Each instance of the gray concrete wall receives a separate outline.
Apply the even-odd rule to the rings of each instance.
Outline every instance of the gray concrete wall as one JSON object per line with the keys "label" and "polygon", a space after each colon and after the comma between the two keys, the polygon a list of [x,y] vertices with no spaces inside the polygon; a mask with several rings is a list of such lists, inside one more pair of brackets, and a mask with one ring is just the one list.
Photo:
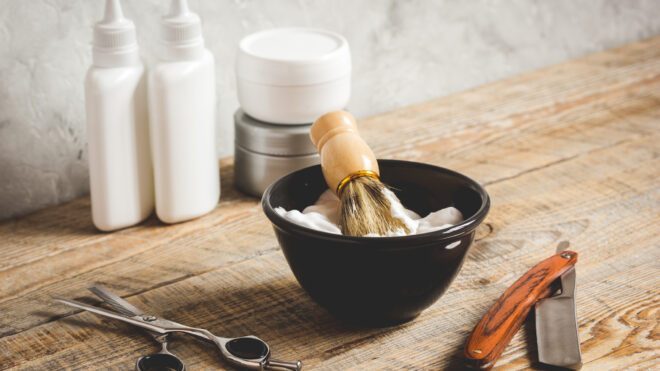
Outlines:
{"label": "gray concrete wall", "polygon": [[[282,26],[309,26],[330,29],[345,35],[352,49],[354,65],[352,98],[348,108],[360,117],[435,98],[499,79],[646,38],[660,33],[660,1],[569,0],[509,1],[479,0],[453,1],[351,0],[189,0],[191,8],[201,15],[207,45],[216,56],[218,103],[217,133],[218,155],[225,156],[233,153],[233,131],[231,115],[238,105],[235,88],[234,65],[236,46],[241,37],[258,30]],[[0,0],[0,220],[88,194],[87,150],[82,81],[91,60],[90,42],[93,23],[102,17],[103,0]],[[136,22],[141,51],[148,62],[153,59],[158,17],[168,9],[168,0],[122,0],[125,14]]]}

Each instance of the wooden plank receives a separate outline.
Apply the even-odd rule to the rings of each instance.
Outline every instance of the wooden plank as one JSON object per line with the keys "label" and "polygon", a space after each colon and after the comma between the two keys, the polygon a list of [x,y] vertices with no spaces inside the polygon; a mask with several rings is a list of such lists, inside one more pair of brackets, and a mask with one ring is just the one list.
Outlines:
{"label": "wooden plank", "polygon": [[[562,65],[531,74],[531,79],[515,78],[512,84],[502,82],[486,86],[457,96],[440,99],[436,105],[425,104],[390,113],[395,119],[402,112],[416,112],[397,126],[379,116],[365,121],[362,130],[375,146],[389,145],[394,153],[405,153],[398,157],[443,165],[470,175],[487,184],[514,176],[651,132],[656,125],[658,92],[659,53],[632,44],[632,53],[641,53],[646,63],[636,63],[633,71],[626,64],[613,64],[618,67],[608,75],[607,69],[597,70],[591,75],[585,75],[580,67],[572,76]],[[148,254],[150,264],[134,274],[132,286],[117,276],[114,281],[122,295],[138,293],[146,289],[193,275],[276,246],[271,237],[269,226],[254,198],[244,196],[233,189],[231,159],[223,169],[222,201],[215,212],[192,223],[165,226],[152,219],[143,226],[112,234],[114,241],[106,242],[108,234],[74,233],[91,228],[87,200],[65,205],[59,215],[56,207],[17,221],[0,224],[2,234],[11,228],[10,238],[0,243],[0,251],[6,250],[14,262],[0,273],[9,288],[0,292],[0,310],[5,300],[20,297],[19,302],[12,301],[4,307],[19,308],[25,305],[43,307],[36,290],[41,289],[50,294],[75,295],[86,285],[80,278],[98,280],[118,272],[128,274],[121,266],[123,261],[141,259]],[[527,106],[508,99],[479,111],[473,106],[478,102],[492,101],[493,88],[504,96],[540,90],[547,91],[539,80],[548,75],[561,89],[542,100],[538,94],[532,94]],[[0,318],[0,334],[21,331],[40,321],[34,318],[27,318],[17,309]],[[445,114],[446,107],[455,107],[463,101],[463,111],[473,113],[474,119],[462,113],[462,121],[444,123],[435,120]],[[609,52],[572,63],[579,67],[613,63]],[[45,237],[37,237],[23,256],[19,253],[35,230],[46,230],[45,236],[55,236],[53,244]],[[179,244],[192,245],[188,255],[196,257],[183,266],[178,258]],[[397,130],[410,131],[410,127],[419,127],[413,140],[397,140]],[[569,80],[582,87],[591,84],[592,97],[567,88]],[[405,157],[407,147],[416,142],[425,158]],[[462,141],[469,151],[454,149],[447,141]],[[238,241],[238,246],[228,240],[222,240],[226,235]],[[85,272],[96,272],[100,278],[89,277]],[[455,140],[448,136],[455,129],[458,133]],[[503,127],[501,122],[512,122],[511,126]],[[565,103],[548,106],[548,101]],[[85,213],[87,219],[72,216]],[[131,238],[119,243],[119,236]],[[69,219],[81,225],[70,225]],[[211,241],[205,246],[199,245],[204,241]],[[496,121],[483,123],[484,118]],[[555,82],[556,76],[565,79]],[[600,85],[603,80],[611,85]]]}
{"label": "wooden plank", "polygon": [[[51,304],[50,295],[86,296],[85,284],[101,281],[133,302],[177,321],[209,328],[222,335],[256,334],[269,342],[278,358],[300,358],[315,369],[451,369],[460,366],[462,344],[472,327],[504,289],[533,264],[547,256],[559,240],[568,239],[581,256],[578,265],[578,310],[586,369],[647,369],[657,364],[659,304],[660,207],[660,132],[660,37],[474,89],[467,92],[361,120],[361,132],[381,157],[393,157],[434,163],[461,171],[485,183],[494,203],[463,270],[446,295],[412,323],[386,329],[355,329],[336,321],[304,294],[288,269],[257,200],[232,190],[232,159],[222,161],[223,194],[220,206],[212,213],[193,222],[167,226],[152,219],[140,226],[111,234],[96,233],[90,225],[88,198],[0,224],[0,369],[129,368],[137,356],[155,350],[148,337],[127,326]],[[533,330],[519,332],[498,364],[500,369],[534,369]],[[190,369],[226,368],[206,344],[177,341],[172,348],[185,359]]]}
{"label": "wooden plank", "polygon": [[[658,309],[658,265],[647,267],[645,274],[640,274],[640,256],[647,256],[652,263],[659,259],[657,226],[647,220],[657,220],[660,210],[634,193],[622,198],[588,198],[602,181],[629,172],[629,183],[621,188],[636,187],[640,192],[652,194],[656,207],[660,196],[654,165],[658,165],[656,135],[594,153],[490,186],[489,191],[494,199],[503,200],[487,220],[494,231],[476,243],[462,272],[448,293],[415,322],[390,329],[368,330],[348,328],[337,322],[309,299],[295,283],[280,254],[276,251],[147,292],[131,299],[136,304],[151,308],[165,316],[192,324],[209,326],[218,333],[239,334],[253,331],[271,342],[276,353],[288,357],[302,356],[308,365],[322,369],[441,368],[456,365],[459,355],[450,351],[459,349],[471,326],[489,306],[502,290],[536,261],[551,253],[553,242],[568,238],[580,254],[578,304],[585,361],[601,361],[603,351],[615,352],[627,336],[640,336],[657,324],[657,319],[640,311]],[[81,357],[85,358],[104,351],[123,354],[112,359],[98,358],[83,365],[90,368],[105,366],[120,367],[150,348],[148,340],[126,326],[85,313],[47,324],[3,339],[3,354],[13,354],[21,367],[62,367]],[[528,368],[526,337],[518,336],[500,363],[515,369]],[[200,345],[190,347],[180,344],[186,359],[198,360],[198,369],[221,367],[208,347]],[[657,339],[650,339],[651,347],[635,347],[635,362],[654,357],[658,348]],[[579,188],[572,187],[576,180],[569,176],[585,166],[593,169],[593,175]],[[571,224],[571,219],[557,223],[571,206],[573,212],[587,217],[588,223]],[[607,240],[627,242],[627,247],[591,243],[591,239],[610,232]],[[634,162],[650,160],[649,166],[625,168],[610,165],[618,161]],[[33,344],[35,335],[43,348],[25,349],[25,344]],[[617,312],[636,325],[619,324]],[[512,192],[528,197],[525,208],[520,206],[521,198]],[[547,179],[555,179],[557,187],[544,186]],[[534,196],[528,196],[528,189],[543,190]],[[637,225],[634,235],[627,228],[631,225]],[[634,284],[627,283],[631,275],[637,279]],[[488,270],[484,271],[483,262],[488,260]],[[101,332],[104,328],[110,328],[108,335]],[[497,256],[489,256],[497,248]]]}

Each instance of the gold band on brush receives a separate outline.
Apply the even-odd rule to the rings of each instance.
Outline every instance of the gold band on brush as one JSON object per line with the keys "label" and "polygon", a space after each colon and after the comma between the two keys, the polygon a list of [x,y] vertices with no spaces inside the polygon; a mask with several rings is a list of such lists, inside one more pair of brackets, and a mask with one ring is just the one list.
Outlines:
{"label": "gold band on brush", "polygon": [[339,182],[337,186],[336,193],[339,197],[341,195],[342,187],[349,182],[354,179],[365,176],[373,178],[376,180],[379,180],[379,176],[376,172],[369,170],[361,170],[350,174],[344,178]]}

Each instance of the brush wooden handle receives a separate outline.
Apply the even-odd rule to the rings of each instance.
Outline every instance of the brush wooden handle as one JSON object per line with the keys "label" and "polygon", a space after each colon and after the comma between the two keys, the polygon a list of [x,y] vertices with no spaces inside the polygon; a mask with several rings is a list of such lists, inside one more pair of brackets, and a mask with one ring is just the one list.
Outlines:
{"label": "brush wooden handle", "polygon": [[468,339],[464,349],[464,354],[470,367],[482,370],[488,370],[493,367],[499,357],[521,325],[533,305],[540,299],[550,296],[556,288],[552,287],[553,282],[574,265],[577,261],[577,253],[567,250],[558,253],[551,257],[539,263],[526,273],[507,289],[476,326]]}
{"label": "brush wooden handle", "polygon": [[343,111],[335,111],[323,115],[315,121],[310,130],[310,136],[320,155],[323,174],[330,189],[336,192],[338,184],[349,175],[359,171],[369,170],[379,174],[378,164],[373,153],[367,144],[359,135],[355,119],[350,113]]}

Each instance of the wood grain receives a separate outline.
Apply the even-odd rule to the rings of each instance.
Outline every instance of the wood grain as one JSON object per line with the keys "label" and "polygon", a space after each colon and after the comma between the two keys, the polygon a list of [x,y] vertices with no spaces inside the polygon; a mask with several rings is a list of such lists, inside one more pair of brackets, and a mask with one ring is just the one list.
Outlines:
{"label": "wood grain", "polygon": [[[493,202],[489,217],[479,229],[477,239],[459,276],[441,299],[412,322],[387,329],[358,329],[335,320],[304,293],[290,272],[257,200],[233,190],[233,159],[221,160],[222,193],[220,205],[210,214],[190,222],[167,226],[152,218],[139,226],[109,234],[96,232],[91,223],[88,197],[0,224],[0,369],[130,369],[138,356],[158,349],[148,336],[131,327],[51,303],[51,294],[96,302],[84,286],[100,281],[133,303],[185,324],[204,327],[224,336],[254,334],[269,342],[277,359],[303,359],[306,369],[337,370],[429,370],[461,368],[463,360],[462,348],[471,329],[497,299],[529,267],[551,254],[558,241],[570,240],[572,250],[581,254],[577,268],[577,309],[585,370],[646,370],[660,367],[660,338],[660,110],[660,37],[515,77],[457,94],[361,120],[360,133],[379,157],[428,162],[462,172],[485,184]],[[536,357],[533,327],[527,321],[497,362],[497,370],[543,369]],[[207,345],[177,336],[170,347],[185,360],[190,370],[228,368]]]}

